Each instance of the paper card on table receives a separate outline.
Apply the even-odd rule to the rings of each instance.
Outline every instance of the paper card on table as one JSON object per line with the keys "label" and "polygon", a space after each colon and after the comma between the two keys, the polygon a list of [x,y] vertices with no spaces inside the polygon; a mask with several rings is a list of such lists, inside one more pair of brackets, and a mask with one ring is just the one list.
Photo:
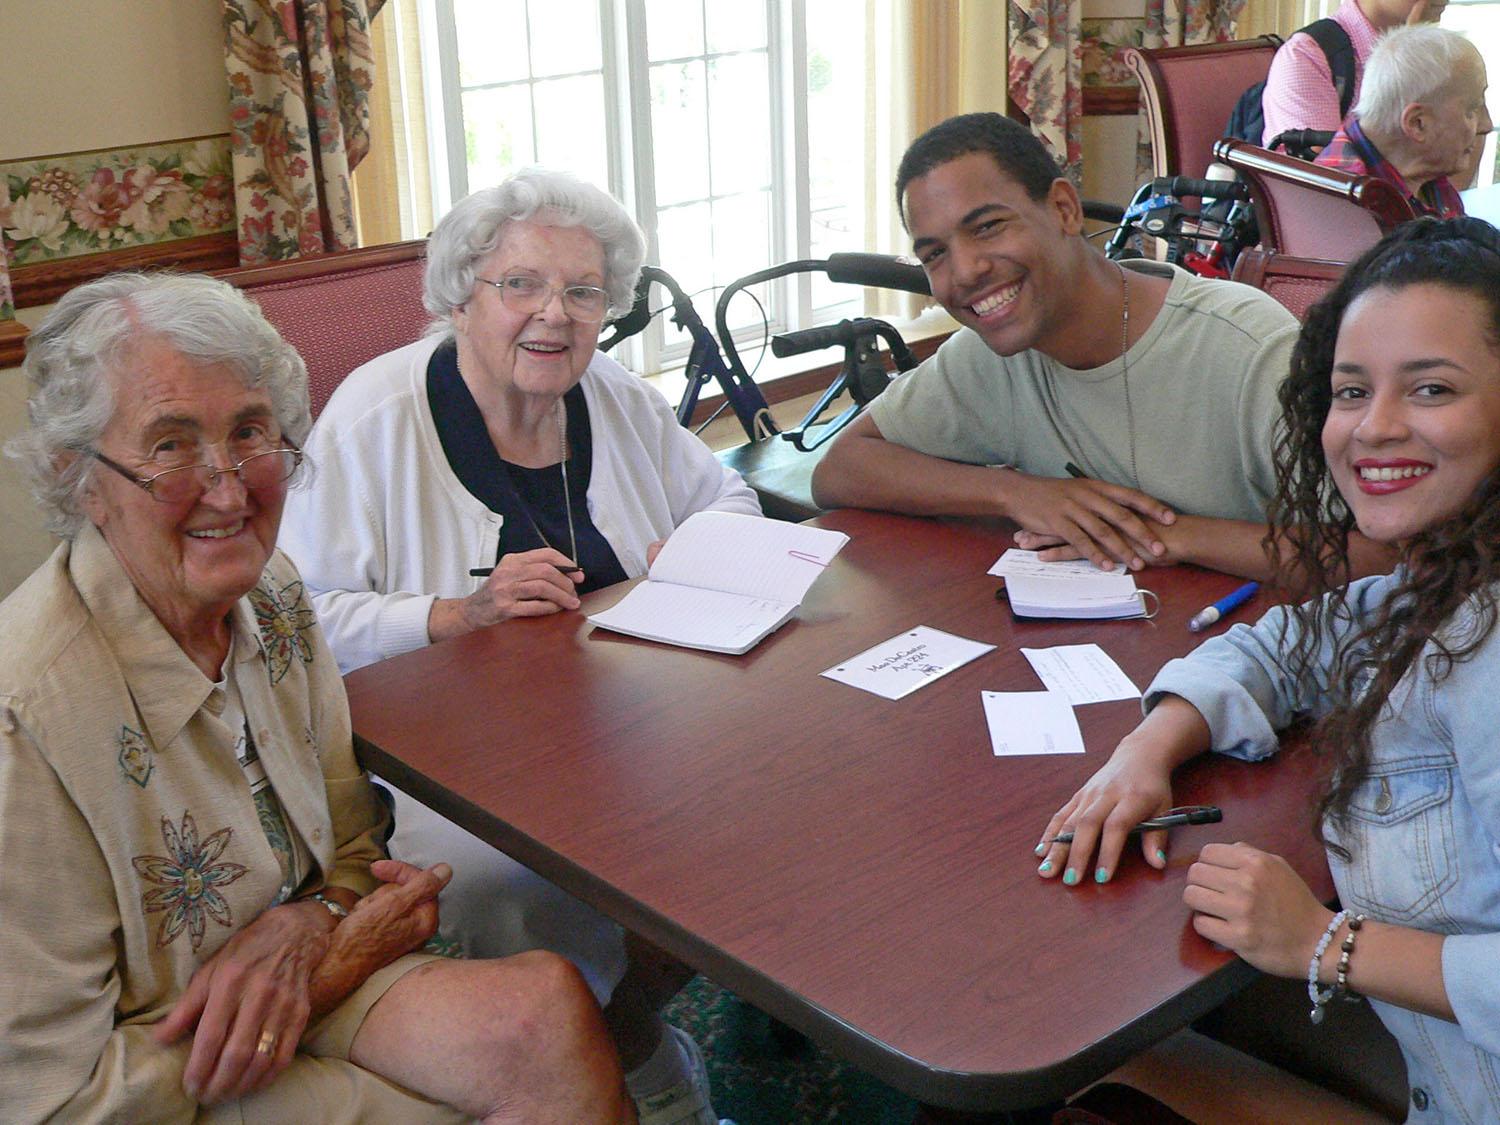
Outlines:
{"label": "paper card on table", "polygon": [[1067,698],[1055,692],[1002,692],[982,691],[981,696],[994,754],[1000,756],[1085,753],[1085,748],[1076,717]]}
{"label": "paper card on table", "polygon": [[1096,644],[1080,644],[1041,649],[1021,648],[1022,653],[1049,690],[1062,696],[1074,705],[1141,697],[1141,692],[1110,657]]}
{"label": "paper card on table", "polygon": [[1044,562],[1039,559],[1039,552],[1011,548],[1006,550],[986,573],[993,576],[1008,578],[1014,575],[1047,578],[1072,578],[1089,577],[1104,574],[1124,575],[1127,567],[1122,563],[1117,563],[1109,570],[1102,570],[1089,560],[1076,560],[1057,562]]}
{"label": "paper card on table", "polygon": [[892,700],[898,699],[951,671],[994,649],[995,645],[968,640],[930,627],[918,626],[859,654],[823,672],[823,676]]}

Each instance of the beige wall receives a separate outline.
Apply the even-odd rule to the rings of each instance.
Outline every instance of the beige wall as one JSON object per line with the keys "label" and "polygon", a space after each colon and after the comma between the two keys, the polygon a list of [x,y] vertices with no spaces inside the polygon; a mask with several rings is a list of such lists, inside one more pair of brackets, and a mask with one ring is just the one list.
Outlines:
{"label": "beige wall", "polygon": [[[0,0],[0,44],[4,44],[4,63],[0,67],[0,161],[105,148],[119,148],[227,131],[227,92],[223,59],[221,7],[217,0]],[[9,460],[0,458],[0,597],[4,596],[46,557],[53,544]],[[0,444],[24,426],[25,386],[18,370],[0,370]],[[18,316],[34,324],[44,309],[23,309]]]}
{"label": "beige wall", "polygon": [[4,63],[0,70],[0,160],[118,147],[223,132],[227,129],[227,90],[223,59],[221,7],[217,0],[3,0],[0,4],[0,44],[4,44]]}

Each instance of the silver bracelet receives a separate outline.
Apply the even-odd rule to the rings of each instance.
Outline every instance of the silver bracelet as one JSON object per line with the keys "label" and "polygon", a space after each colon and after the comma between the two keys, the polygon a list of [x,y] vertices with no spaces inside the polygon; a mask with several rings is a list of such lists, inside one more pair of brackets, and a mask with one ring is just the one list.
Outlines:
{"label": "silver bracelet", "polygon": [[1332,985],[1325,990],[1318,985],[1318,976],[1321,959],[1337,932],[1348,916],[1348,911],[1340,910],[1332,918],[1316,945],[1308,967],[1308,995],[1312,1005],[1309,1018],[1313,1024],[1320,1024],[1324,1017],[1325,1007],[1335,994],[1338,987]]}
{"label": "silver bracelet", "polygon": [[341,921],[349,916],[349,910],[340,903],[320,891],[308,897],[322,905],[337,921]]}

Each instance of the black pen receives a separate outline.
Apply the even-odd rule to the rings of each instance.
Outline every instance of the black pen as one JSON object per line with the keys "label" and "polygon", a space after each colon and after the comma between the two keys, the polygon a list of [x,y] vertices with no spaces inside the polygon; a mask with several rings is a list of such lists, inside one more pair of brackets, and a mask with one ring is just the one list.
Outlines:
{"label": "black pen", "polygon": [[[1157,817],[1144,820],[1129,830],[1129,834],[1137,834],[1148,830],[1165,829],[1178,826],[1214,823],[1222,821],[1223,815],[1221,809],[1215,806],[1202,806],[1183,811],[1170,813]],[[1064,831],[1053,838],[1043,841],[1044,844],[1061,843],[1071,843],[1074,836],[1073,831]]]}
{"label": "black pen", "polygon": [[[574,564],[567,565],[557,564],[551,564],[560,572],[566,574],[575,574],[583,572],[581,567]],[[471,568],[468,572],[471,577],[489,577],[496,568],[492,567]]]}
{"label": "black pen", "polygon": [[1069,461],[1065,466],[1066,472],[1072,477],[1076,479],[1083,479],[1087,475],[1075,464]]}

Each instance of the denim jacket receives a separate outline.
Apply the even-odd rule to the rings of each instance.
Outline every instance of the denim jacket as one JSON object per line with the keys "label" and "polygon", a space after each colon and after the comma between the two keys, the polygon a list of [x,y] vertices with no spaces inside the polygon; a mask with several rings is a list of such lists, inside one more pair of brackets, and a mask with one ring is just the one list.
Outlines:
{"label": "denim jacket", "polygon": [[[1406,1056],[1411,1094],[1409,1122],[1484,1122],[1500,1121],[1500,629],[1495,629],[1473,653],[1435,680],[1424,653],[1393,692],[1372,733],[1372,769],[1352,799],[1348,828],[1337,839],[1352,856],[1347,862],[1330,852],[1329,863],[1343,907],[1378,920],[1444,935],[1441,972],[1457,1024],[1372,1001]],[[1209,722],[1215,751],[1253,761],[1278,750],[1277,732],[1302,715],[1320,715],[1328,705],[1327,684],[1336,648],[1367,623],[1396,586],[1397,575],[1355,582],[1349,592],[1352,620],[1340,624],[1337,636],[1323,638],[1310,676],[1296,681],[1277,659],[1298,634],[1286,608],[1274,609],[1253,626],[1240,625],[1161,669],[1145,695],[1148,710],[1165,693],[1191,702]],[[1441,631],[1451,647],[1462,647],[1476,616],[1467,605]]]}

